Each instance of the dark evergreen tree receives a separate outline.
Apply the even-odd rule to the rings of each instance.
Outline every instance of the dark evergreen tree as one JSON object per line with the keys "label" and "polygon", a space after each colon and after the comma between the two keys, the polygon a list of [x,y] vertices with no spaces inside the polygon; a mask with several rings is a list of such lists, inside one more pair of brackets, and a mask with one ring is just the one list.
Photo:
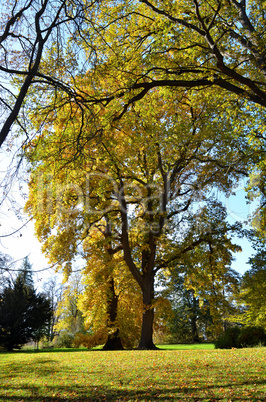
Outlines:
{"label": "dark evergreen tree", "polygon": [[30,289],[34,289],[34,284],[32,268],[31,264],[30,264],[28,256],[26,256],[23,260],[21,268],[15,280],[15,282],[23,284],[24,287]]}
{"label": "dark evergreen tree", "polygon": [[32,339],[38,341],[41,335],[43,329],[49,320],[51,313],[51,308],[49,300],[43,294],[37,294],[34,288],[31,266],[27,258],[23,262],[22,268],[19,272],[14,282],[10,282],[3,290],[0,295],[0,346],[10,351],[19,348]]}

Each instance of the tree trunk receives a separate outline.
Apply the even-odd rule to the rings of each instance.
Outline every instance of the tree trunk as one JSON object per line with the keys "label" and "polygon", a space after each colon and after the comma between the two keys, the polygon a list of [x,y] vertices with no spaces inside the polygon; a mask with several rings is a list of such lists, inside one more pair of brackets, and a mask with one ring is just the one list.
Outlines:
{"label": "tree trunk", "polygon": [[153,331],[154,313],[154,309],[152,305],[154,297],[154,276],[151,278],[145,278],[144,285],[142,290],[143,292],[143,303],[144,309],[142,323],[141,339],[139,344],[138,349],[143,350],[153,350],[157,348],[153,342]]}
{"label": "tree trunk", "polygon": [[192,338],[193,342],[198,343],[200,342],[200,339],[198,334],[196,318],[194,314],[191,319],[192,336]]}
{"label": "tree trunk", "polygon": [[108,335],[108,338],[103,348],[103,350],[110,350],[108,351],[117,350],[122,350],[124,349],[122,345],[121,339],[119,333],[119,329],[117,329],[115,333],[111,334]]}
{"label": "tree trunk", "polygon": [[108,307],[107,305],[109,319],[108,328],[110,332],[108,336],[108,338],[103,348],[103,350],[123,350],[123,348],[116,320],[117,318],[118,297],[115,293],[114,282],[113,276],[108,284],[110,284],[109,288],[108,297]]}
{"label": "tree trunk", "polygon": [[193,293],[192,310],[191,320],[192,338],[193,342],[198,343],[200,342],[199,335],[198,336],[197,319],[197,304],[198,302],[196,298]]}

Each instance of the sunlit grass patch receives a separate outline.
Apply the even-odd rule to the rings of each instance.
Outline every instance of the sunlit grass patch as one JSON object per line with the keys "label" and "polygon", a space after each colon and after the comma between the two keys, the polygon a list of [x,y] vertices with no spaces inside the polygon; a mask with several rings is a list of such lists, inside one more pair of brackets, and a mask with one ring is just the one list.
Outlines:
{"label": "sunlit grass patch", "polygon": [[228,350],[173,350],[108,352],[102,351],[75,351],[70,353],[66,351],[58,352],[0,354],[0,401],[95,401],[99,400],[116,401],[152,401],[156,400],[197,401],[265,401],[266,348],[261,348],[252,349]]}
{"label": "sunlit grass patch", "polygon": [[215,348],[214,344],[212,343],[201,343],[197,344],[182,344],[164,345],[157,345],[160,349],[169,350],[211,350]]}

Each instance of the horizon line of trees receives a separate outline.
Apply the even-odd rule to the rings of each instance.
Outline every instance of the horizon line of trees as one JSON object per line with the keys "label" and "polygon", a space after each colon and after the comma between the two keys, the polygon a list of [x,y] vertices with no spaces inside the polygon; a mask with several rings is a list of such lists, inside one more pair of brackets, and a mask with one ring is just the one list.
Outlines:
{"label": "horizon line of trees", "polygon": [[[76,347],[83,346],[90,348],[100,345],[104,345],[106,350],[114,350],[137,347],[141,328],[141,311],[138,304],[134,305],[134,317],[123,316],[115,323],[121,338],[119,343],[107,317],[98,311],[108,307],[108,299],[103,300],[103,290],[98,289],[99,297],[94,294],[94,298],[89,296],[88,291],[97,292],[97,287],[101,284],[92,280],[93,288],[89,287],[86,278],[86,270],[75,274],[66,285],[59,284],[52,276],[44,283],[42,293],[37,293],[34,287],[32,266],[26,257],[22,265],[12,283],[10,279],[5,278],[1,285],[0,300],[0,347],[10,351],[14,349],[18,349],[29,342],[35,342],[35,346],[50,347]],[[231,269],[228,273],[231,277],[231,283],[224,284],[221,288],[223,297],[215,295],[198,284],[193,286],[186,284],[186,271],[189,260],[184,260],[183,274],[163,277],[156,292],[159,301],[156,307],[156,319],[154,325],[154,332],[155,342],[160,344],[214,342],[224,334],[236,332],[235,326],[244,327],[259,327],[266,331],[264,285],[265,287],[265,268],[261,264],[261,258],[264,251],[259,242],[258,253],[250,258],[251,268],[241,276]],[[1,255],[1,268],[2,274],[7,256]],[[116,338],[116,343],[109,341]],[[134,327],[134,336],[131,335]]]}

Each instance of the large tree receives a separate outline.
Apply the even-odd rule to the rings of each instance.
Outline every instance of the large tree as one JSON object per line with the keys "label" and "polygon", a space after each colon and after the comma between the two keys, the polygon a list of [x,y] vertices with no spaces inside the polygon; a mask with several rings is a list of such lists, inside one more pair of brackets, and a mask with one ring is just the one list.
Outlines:
{"label": "large tree", "polygon": [[[58,262],[67,273],[79,251],[79,245],[85,241],[94,223],[107,216],[110,222],[114,221],[114,241],[118,242],[123,251],[123,257],[131,274],[140,287],[143,295],[143,317],[142,332],[139,348],[153,348],[154,286],[157,273],[202,242],[213,244],[226,236],[235,228],[227,224],[209,228],[202,224],[202,216],[199,202],[207,203],[214,189],[228,192],[245,172],[249,150],[243,131],[239,130],[232,141],[232,122],[201,94],[178,94],[167,89],[152,91],[130,114],[125,114],[115,127],[107,125],[108,117],[103,109],[99,109],[98,118],[106,127],[100,138],[85,137],[85,133],[75,129],[82,115],[74,105],[57,116],[57,123],[41,135],[29,150],[29,157],[32,163],[30,194],[27,209],[35,219],[37,236],[43,243],[43,248],[52,262]],[[77,141],[80,145],[79,153],[74,145]],[[84,125],[90,130],[89,124],[84,120]]]}

